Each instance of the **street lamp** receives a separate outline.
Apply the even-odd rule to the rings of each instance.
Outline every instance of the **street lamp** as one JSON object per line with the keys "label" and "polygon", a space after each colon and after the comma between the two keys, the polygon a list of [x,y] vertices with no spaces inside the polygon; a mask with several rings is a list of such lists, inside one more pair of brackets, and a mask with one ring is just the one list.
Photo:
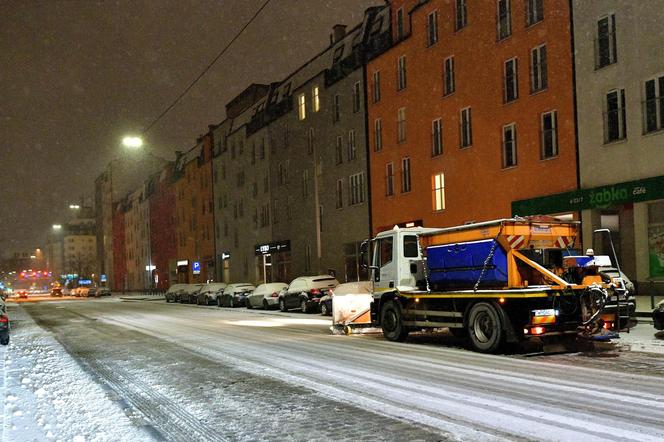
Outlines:
{"label": "street lamp", "polygon": [[53,230],[60,230],[62,229],[62,225],[60,224],[53,224],[52,226]]}
{"label": "street lamp", "polygon": [[127,136],[123,138],[122,143],[125,147],[132,149],[137,149],[142,147],[143,145],[143,141],[141,137],[135,136]]}
{"label": "street lamp", "polygon": [[76,204],[70,204],[69,207],[70,209],[75,210],[79,210],[81,208],[80,205]]}

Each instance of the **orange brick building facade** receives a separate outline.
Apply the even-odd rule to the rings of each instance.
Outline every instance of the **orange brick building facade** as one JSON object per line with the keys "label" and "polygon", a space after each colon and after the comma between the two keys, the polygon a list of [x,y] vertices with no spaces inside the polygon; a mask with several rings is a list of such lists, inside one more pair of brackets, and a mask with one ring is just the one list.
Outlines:
{"label": "orange brick building facade", "polygon": [[577,181],[572,44],[569,2],[565,0],[529,1],[432,0],[427,2],[391,1],[393,46],[367,64],[369,142],[372,201],[372,227],[375,232],[401,223],[420,221],[426,226],[446,226],[511,216],[511,201],[577,189]]}
{"label": "orange brick building facade", "polygon": [[[175,198],[177,243],[177,268],[176,281],[190,283],[204,282],[214,279],[214,219],[212,173],[212,131],[200,138],[195,147],[180,156],[176,161],[175,172],[176,176],[175,189],[176,194]],[[200,269],[195,268],[195,263],[200,263]]]}

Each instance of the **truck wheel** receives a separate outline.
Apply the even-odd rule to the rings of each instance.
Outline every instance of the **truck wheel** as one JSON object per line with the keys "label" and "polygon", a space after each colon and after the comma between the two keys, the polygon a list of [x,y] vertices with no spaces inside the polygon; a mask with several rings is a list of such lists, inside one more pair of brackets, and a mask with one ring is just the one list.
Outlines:
{"label": "truck wheel", "polygon": [[474,305],[470,310],[467,322],[467,329],[471,344],[474,349],[480,352],[489,353],[494,353],[500,348],[504,340],[504,333],[501,315],[494,305],[486,302],[481,302]]}
{"label": "truck wheel", "polygon": [[384,336],[391,341],[403,342],[407,337],[410,331],[403,325],[403,318],[400,306],[393,301],[387,301],[381,310],[381,324]]}

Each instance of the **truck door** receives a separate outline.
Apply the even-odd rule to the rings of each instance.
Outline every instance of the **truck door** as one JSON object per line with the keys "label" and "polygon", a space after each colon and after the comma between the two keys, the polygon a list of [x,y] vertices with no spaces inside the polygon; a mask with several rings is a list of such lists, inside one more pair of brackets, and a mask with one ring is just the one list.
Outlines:
{"label": "truck door", "polygon": [[395,258],[394,235],[391,235],[380,238],[375,241],[374,256],[374,268],[373,272],[375,289],[387,289],[395,287],[396,271],[396,267],[397,263]]}

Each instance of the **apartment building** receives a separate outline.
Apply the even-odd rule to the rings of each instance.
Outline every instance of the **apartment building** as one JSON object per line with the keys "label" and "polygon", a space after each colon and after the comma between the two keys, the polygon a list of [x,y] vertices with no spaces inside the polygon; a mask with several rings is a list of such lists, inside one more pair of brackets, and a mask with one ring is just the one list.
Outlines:
{"label": "apartment building", "polygon": [[368,63],[366,73],[369,90],[368,116],[372,199],[372,225],[374,232],[400,225],[447,226],[511,216],[512,201],[576,189],[577,181],[570,4],[564,0],[499,0],[490,2],[435,0],[427,1],[391,0],[392,47]]}
{"label": "apartment building", "polygon": [[[514,212],[549,213],[582,211],[584,247],[594,247],[597,253],[611,254],[606,236],[594,235],[594,229],[610,228],[624,272],[638,282],[639,292],[645,294],[650,290],[650,281],[664,281],[664,146],[664,47],[661,40],[662,26],[664,19],[664,1],[633,2],[614,0],[573,0],[573,4],[580,190],[562,193],[514,203]],[[654,285],[661,293],[663,285]]]}
{"label": "apartment building", "polygon": [[142,290],[152,287],[150,268],[151,264],[150,253],[150,227],[149,202],[147,198],[146,185],[142,184],[127,196],[124,206],[124,244],[125,268],[124,287],[130,291]]}
{"label": "apartment building", "polygon": [[177,256],[176,263],[177,281],[190,283],[214,280],[215,271],[214,252],[214,227],[212,171],[212,147],[213,143],[212,126],[209,131],[197,140],[197,144],[185,153],[179,153],[175,163],[175,221],[177,237]]}
{"label": "apartment building", "polygon": [[150,276],[153,288],[166,289],[170,286],[170,281],[177,281],[176,267],[177,255],[177,236],[175,219],[176,215],[176,204],[174,179],[174,163],[168,163],[163,170],[153,175],[147,183],[147,195],[149,202],[149,221],[150,243],[151,265]]}

